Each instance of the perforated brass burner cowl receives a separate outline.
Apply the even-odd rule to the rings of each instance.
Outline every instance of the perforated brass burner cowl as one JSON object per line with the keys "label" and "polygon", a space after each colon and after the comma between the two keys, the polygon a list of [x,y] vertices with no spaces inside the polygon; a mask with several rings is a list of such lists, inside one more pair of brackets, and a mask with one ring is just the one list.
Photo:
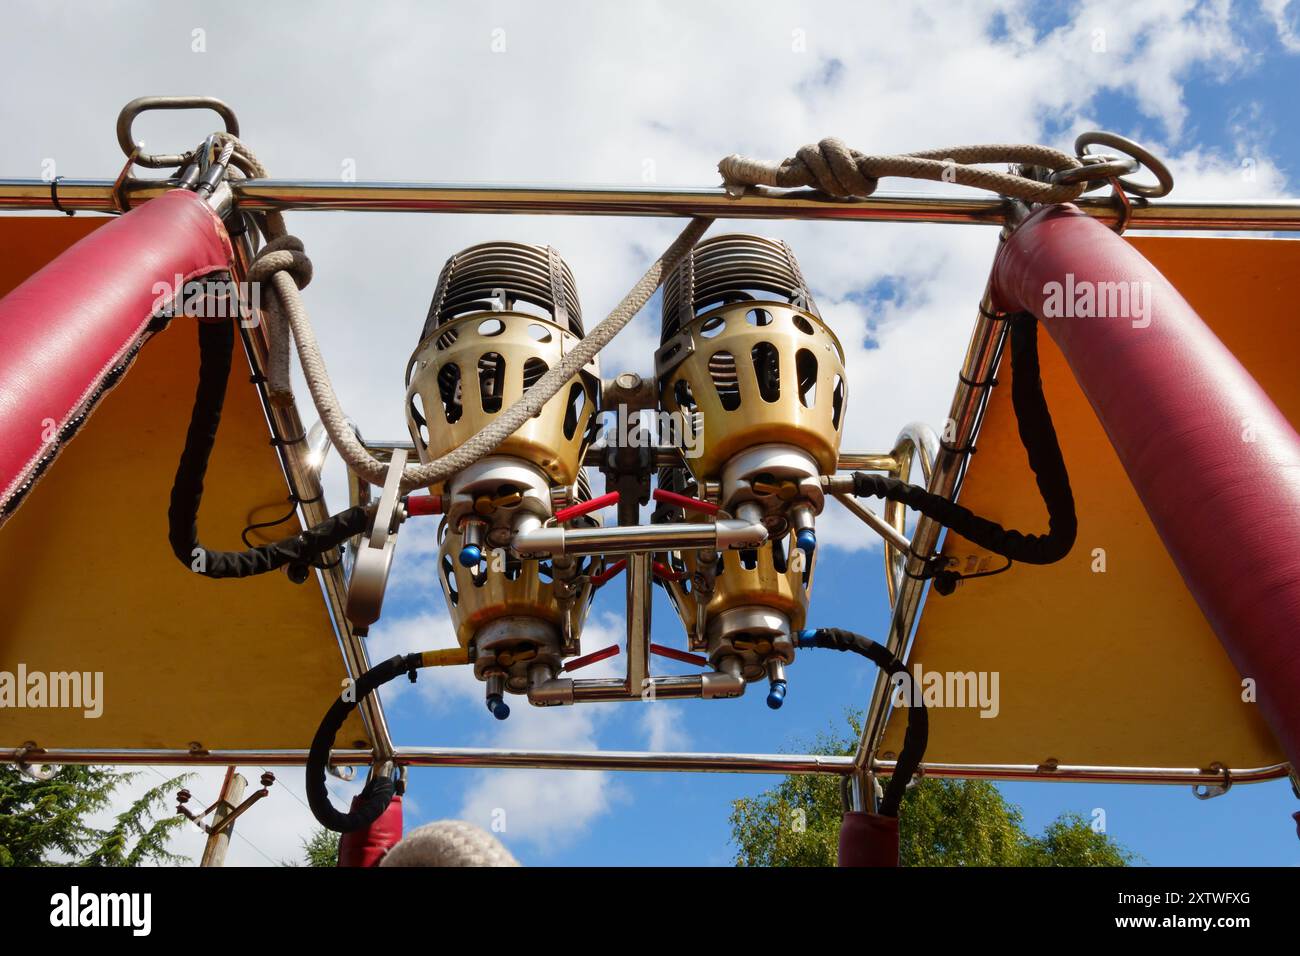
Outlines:
{"label": "perforated brass burner cowl", "polygon": [[[551,518],[558,500],[574,503],[591,497],[581,464],[597,405],[600,375],[594,362],[573,377],[531,419],[486,456],[431,490],[442,495],[446,517],[439,531],[438,576],[460,643],[469,649],[476,676],[486,682],[489,708],[500,718],[508,712],[501,695],[526,692],[529,682],[554,678],[564,658],[576,653],[593,591],[583,575],[590,560],[523,561],[509,549],[513,535]],[[450,258],[442,269],[420,340],[407,368],[407,422],[422,462],[433,460],[460,446],[489,425],[567,354],[584,335],[574,276],[552,247],[493,241],[471,247]]]}
{"label": "perforated brass burner cowl", "polygon": [[[407,420],[423,462],[434,459],[465,443],[511,405],[584,336],[573,274],[552,247],[496,241],[471,247],[450,258],[442,269],[422,335],[407,369]],[[535,416],[497,448],[494,455],[519,458],[537,465],[555,485],[571,485],[577,478],[583,445],[596,409],[600,373],[594,361],[560,390]]]}
{"label": "perforated brass burner cowl", "polygon": [[833,473],[836,466],[847,398],[843,348],[821,319],[792,252],[784,242],[754,236],[726,235],[703,241],[666,280],[663,299],[662,344],[656,356],[662,406],[701,430],[683,444],[688,467],[698,480],[719,480],[727,461],[745,449],[762,444],[785,445],[804,451],[822,473]]}
{"label": "perforated brass burner cowl", "polygon": [[[820,477],[836,470],[847,399],[844,353],[838,340],[821,318],[794,255],[784,242],[748,235],[723,235],[704,241],[668,276],[664,287],[661,346],[655,358],[662,408],[679,416],[684,464],[697,484],[720,488],[720,505],[736,516],[765,524],[770,541],[761,548],[715,555],[690,552],[670,555],[670,562],[687,576],[669,589],[695,649],[706,651],[715,664],[731,656],[741,660],[746,681],[779,674],[794,657],[793,635],[806,622],[816,544],[814,522],[824,503]],[[664,473],[660,483],[683,486],[684,476]]]}

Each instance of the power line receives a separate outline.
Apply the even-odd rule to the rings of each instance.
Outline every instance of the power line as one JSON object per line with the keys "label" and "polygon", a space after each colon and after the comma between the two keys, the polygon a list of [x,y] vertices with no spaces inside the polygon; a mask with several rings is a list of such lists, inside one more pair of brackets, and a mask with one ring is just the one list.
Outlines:
{"label": "power line", "polygon": [[242,832],[232,827],[231,832],[250,846],[273,866],[279,866],[283,865],[282,861],[276,861],[272,859],[250,840],[244,836]]}
{"label": "power line", "polygon": [[[275,782],[281,785],[281,788],[292,796],[306,809],[310,812],[310,808],[306,802],[296,794],[296,792],[283,783],[281,779],[277,777]],[[261,767],[262,771],[266,773],[268,772],[265,767]]]}

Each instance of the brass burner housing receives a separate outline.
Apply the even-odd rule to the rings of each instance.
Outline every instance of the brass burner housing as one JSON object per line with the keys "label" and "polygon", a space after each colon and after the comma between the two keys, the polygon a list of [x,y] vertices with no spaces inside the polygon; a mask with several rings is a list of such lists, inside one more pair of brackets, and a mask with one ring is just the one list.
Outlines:
{"label": "brass burner housing", "polygon": [[[529,680],[548,679],[556,675],[564,657],[575,654],[592,595],[584,563],[575,559],[523,560],[509,550],[513,534],[548,521],[557,507],[590,498],[582,461],[596,412],[600,381],[594,361],[574,376],[535,415],[489,454],[431,490],[442,495],[446,517],[439,532],[438,575],[460,644],[468,648],[478,677],[496,684],[513,693],[526,693]],[[573,274],[552,247],[493,241],[471,247],[450,258],[443,267],[420,340],[407,368],[407,422],[422,463],[433,460],[459,447],[490,424],[571,351],[584,336]]]}
{"label": "brass burner housing", "polygon": [[[669,587],[694,649],[707,652],[714,663],[730,655],[741,659],[746,680],[757,680],[794,659],[793,635],[805,625],[815,560],[814,518],[824,506],[820,477],[836,471],[847,399],[843,346],[821,318],[791,250],[784,242],[748,235],[724,235],[701,242],[664,283],[662,344],[656,355],[661,404],[694,430],[684,432],[683,459],[697,488],[718,487],[721,507],[739,518],[763,522],[772,537],[762,548],[713,554],[692,552],[669,555],[673,566],[687,573],[687,580]],[[686,476],[660,476],[680,490]]]}

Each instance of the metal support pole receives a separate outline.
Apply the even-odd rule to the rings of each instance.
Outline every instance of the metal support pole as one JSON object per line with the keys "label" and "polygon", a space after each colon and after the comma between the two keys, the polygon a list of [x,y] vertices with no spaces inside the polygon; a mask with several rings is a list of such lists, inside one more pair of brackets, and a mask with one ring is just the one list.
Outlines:
{"label": "metal support pole", "polygon": [[651,555],[647,553],[633,553],[628,556],[628,565],[626,570],[627,620],[626,640],[627,671],[626,684],[628,695],[640,695],[649,676],[649,648],[651,629],[653,574]]}
{"label": "metal support pole", "polygon": [[[230,181],[235,201],[243,211],[300,210],[540,215],[544,214],[649,217],[709,217],[723,219],[778,219],[853,222],[907,222],[1003,225],[1013,205],[998,197],[975,193],[952,195],[882,192],[862,200],[839,200],[806,190],[785,191],[754,187],[736,197],[720,187],[665,188],[642,186],[603,187],[417,182],[357,182],[253,179]],[[1129,224],[1130,229],[1191,230],[1300,231],[1300,199],[1275,200],[1205,201],[1133,200]],[[56,207],[50,182],[39,179],[0,179],[0,210],[117,211],[114,180],[63,179],[58,182]],[[176,181],[127,179],[120,188],[128,208],[155,198],[176,185]],[[1109,225],[1119,221],[1121,213],[1108,196],[1083,196],[1074,203],[1085,213]]]}

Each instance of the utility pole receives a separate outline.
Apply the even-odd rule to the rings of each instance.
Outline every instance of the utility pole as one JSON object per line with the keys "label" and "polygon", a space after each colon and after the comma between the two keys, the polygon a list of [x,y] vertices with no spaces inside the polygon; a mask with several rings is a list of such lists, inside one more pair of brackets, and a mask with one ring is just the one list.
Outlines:
{"label": "utility pole", "polygon": [[[275,781],[274,773],[264,770],[260,780],[262,787],[247,799],[243,799],[247,781],[242,775],[236,774],[234,766],[228,766],[218,798],[213,804],[197,814],[186,807],[192,796],[189,790],[182,788],[177,795],[177,813],[186,817],[206,832],[209,836],[199,865],[205,867],[219,867],[224,865],[224,860],[236,818],[269,794],[269,789]],[[212,824],[205,824],[204,820],[209,814],[213,814]]]}
{"label": "utility pole", "polygon": [[220,867],[224,865],[224,861],[234,826],[234,820],[227,827],[220,827],[221,823],[234,812],[235,808],[241,803],[247,784],[246,780],[242,775],[235,773],[235,766],[227,768],[221,791],[214,813],[213,823],[208,837],[200,863],[200,867]]}

